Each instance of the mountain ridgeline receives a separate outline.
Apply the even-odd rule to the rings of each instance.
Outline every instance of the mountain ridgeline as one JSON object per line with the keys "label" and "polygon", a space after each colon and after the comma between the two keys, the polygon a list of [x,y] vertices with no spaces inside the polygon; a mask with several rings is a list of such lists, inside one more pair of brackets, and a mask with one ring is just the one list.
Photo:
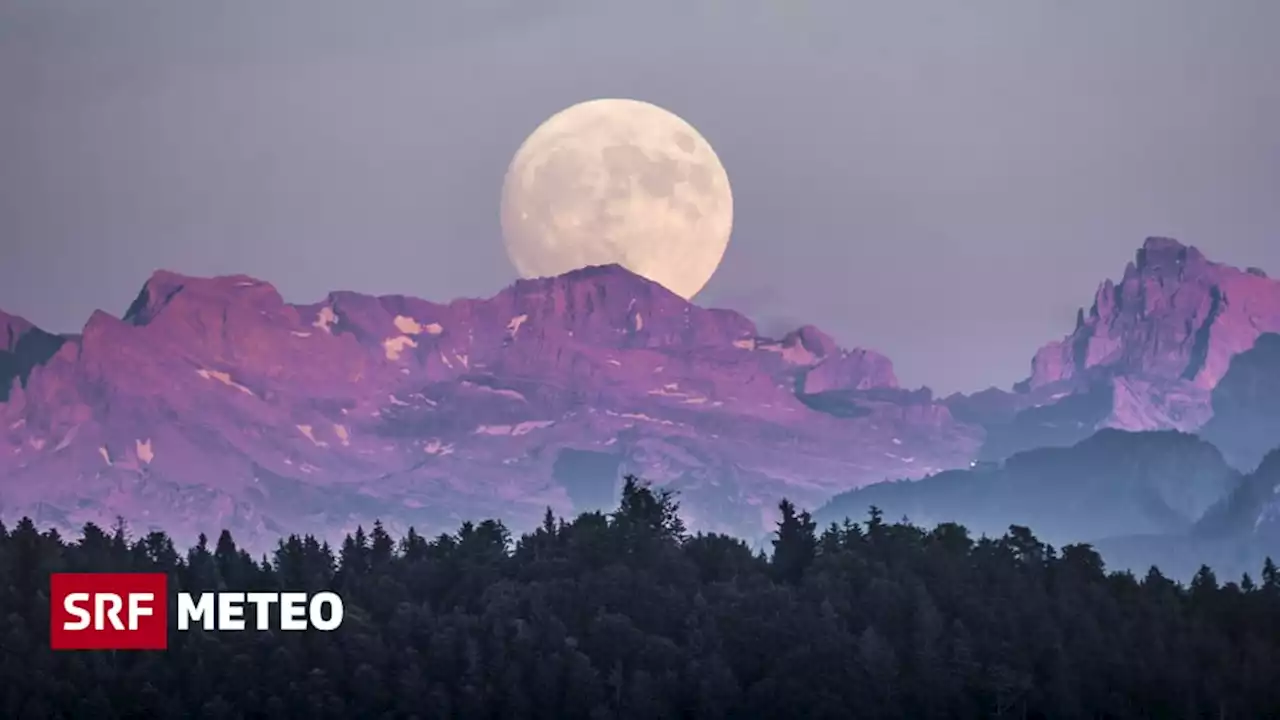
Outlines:
{"label": "mountain ridgeline", "polygon": [[[0,530],[0,622],[0,714],[13,718],[174,719],[518,718],[568,720],[864,718],[868,720],[964,720],[984,718],[1131,719],[1195,717],[1248,720],[1280,716],[1280,572],[1269,560],[1236,582],[1203,569],[1184,587],[1153,569],[1139,575],[1107,572],[1102,558],[1088,546],[1049,547],[1024,526],[978,540],[954,523],[928,530],[871,516],[818,532],[811,516],[783,500],[768,557],[725,535],[687,533],[674,497],[628,479],[615,510],[562,520],[548,512],[542,526],[515,541],[499,521],[469,523],[429,541],[411,530],[397,541],[379,525],[348,535],[335,553],[315,537],[290,536],[259,562],[237,545],[230,532],[180,553],[163,531],[132,539],[122,523],[111,534],[89,524],[75,543],[25,520]],[[333,632],[171,632],[169,653],[53,653],[46,642],[50,571],[164,571],[175,591],[337,591],[345,601],[346,621]]]}
{"label": "mountain ridgeline", "polygon": [[928,526],[954,521],[987,536],[998,537],[1012,524],[1034,527],[1051,544],[1092,543],[1114,566],[1140,571],[1156,564],[1174,577],[1189,578],[1203,563],[1232,575],[1256,566],[1280,539],[1280,497],[1273,492],[1280,484],[1280,451],[1254,473],[1245,475],[1228,464],[1217,447],[1196,436],[1176,431],[1134,432],[1106,429],[1070,447],[1038,449],[1017,454],[1002,463],[977,463],[970,469],[943,472],[922,480],[881,483],[838,495],[813,514],[822,525],[857,516],[874,506],[889,516]]}
{"label": "mountain ridgeline", "polygon": [[[624,475],[635,474],[680,494],[687,523],[696,530],[757,538],[771,529],[781,497],[812,508],[842,493],[888,479],[924,479],[918,488],[880,488],[853,495],[855,517],[874,499],[927,522],[954,507],[984,531],[998,532],[1021,517],[1057,540],[1181,534],[1233,487],[1233,470],[1250,473],[1280,438],[1280,283],[1263,273],[1212,262],[1197,249],[1166,238],[1147,238],[1119,278],[1102,282],[1070,333],[1034,352],[1028,377],[1010,388],[939,398],[928,388],[901,388],[889,358],[867,348],[843,348],[829,335],[807,324],[770,338],[737,311],[701,307],[619,266],[583,268],[557,277],[521,280],[489,297],[437,302],[400,295],[372,296],[339,290],[312,304],[288,303],[269,282],[245,276],[201,278],[156,271],[121,317],[95,311],[78,334],[57,336],[0,313],[0,520],[11,523],[24,515],[68,533],[124,515],[185,543],[225,526],[246,546],[268,551],[282,534],[309,533],[334,539],[379,517],[390,531],[446,531],[464,517],[500,517],[518,531],[536,527],[546,506],[565,516],[611,506]],[[1104,430],[1195,432],[1221,449],[1228,466],[1206,449],[1174,447],[1189,463],[1158,465],[1169,438],[1131,442],[1094,434]],[[974,461],[1008,467],[995,474],[958,472]],[[1151,468],[1152,477],[1129,478],[1131,463]],[[1020,453],[1086,444],[1074,453]],[[903,500],[948,495],[947,503]]]}
{"label": "mountain ridgeline", "polygon": [[1002,464],[980,465],[968,470],[947,471],[919,481],[882,483],[836,496],[814,514],[821,521],[840,521],[846,516],[860,516],[872,504],[894,518],[904,516],[927,527],[942,522],[959,522],[975,532],[998,536],[1011,524],[1034,526],[1041,537],[1052,543],[1087,541],[1123,534],[1168,534],[1188,532],[1199,517],[1239,485],[1241,475],[1227,465],[1215,447],[1197,438],[1172,431],[1145,433],[1105,430],[1069,448],[1044,448],[1017,454]]}
{"label": "mountain ridgeline", "polygon": [[1233,466],[1246,470],[1255,468],[1269,451],[1280,445],[1280,334],[1270,333],[1260,337],[1252,348],[1234,357],[1229,370],[1213,390],[1213,416],[1198,433],[1213,442]]}
{"label": "mountain ridgeline", "polygon": [[[1022,451],[1049,446],[1071,446],[1100,429],[1199,431],[1213,421],[1212,436],[1240,469],[1251,470],[1264,453],[1280,443],[1280,434],[1264,432],[1280,428],[1280,403],[1276,403],[1277,352],[1268,334],[1280,333],[1280,283],[1255,268],[1241,269],[1210,261],[1197,249],[1168,238],[1148,238],[1118,281],[1106,280],[1098,286],[1091,306],[1080,309],[1074,330],[1061,340],[1044,345],[1033,357],[1030,376],[1008,393],[994,389],[968,396],[955,396],[946,400],[957,419],[982,424],[987,432],[978,459],[995,462]],[[1273,390],[1267,399],[1251,398],[1249,387],[1270,383]]]}

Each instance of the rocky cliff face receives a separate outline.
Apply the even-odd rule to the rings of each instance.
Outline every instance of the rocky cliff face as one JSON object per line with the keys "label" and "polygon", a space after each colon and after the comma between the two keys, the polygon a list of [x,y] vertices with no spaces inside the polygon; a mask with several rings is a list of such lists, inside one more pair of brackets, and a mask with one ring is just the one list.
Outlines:
{"label": "rocky cliff face", "polygon": [[843,350],[817,329],[806,326],[778,340],[758,336],[752,322],[733,312],[700,308],[616,266],[515,284],[492,298],[439,304],[409,297],[375,297],[340,291],[313,305],[288,305],[270,284],[248,277],[193,278],[162,272],[152,277],[122,318],[95,312],[78,337],[58,338],[13,319],[0,326],[0,377],[8,393],[0,407],[0,517],[23,515],[72,530],[87,521],[108,524],[117,515],[185,537],[229,526],[240,538],[269,540],[280,532],[338,533],[380,516],[392,529],[414,523],[427,530],[477,516],[500,516],[517,525],[534,522],[548,505],[562,514],[612,503],[617,476],[630,471],[677,490],[693,527],[759,534],[783,494],[811,507],[840,490],[887,478],[914,477],[969,462],[981,431],[955,420],[928,392],[899,389],[888,359],[867,350]]}
{"label": "rocky cliff face", "polygon": [[1201,435],[1219,447],[1234,466],[1246,470],[1256,468],[1268,453],[1280,447],[1280,334],[1267,334],[1260,337],[1253,348],[1235,357],[1227,373],[1213,390],[1213,416],[1200,431]]}
{"label": "rocky cliff face", "polygon": [[[1275,348],[1257,338],[1280,329],[1280,285],[1260,271],[1230,269],[1170,239],[1149,238],[1119,283],[1105,282],[1069,336],[1036,352],[1031,375],[1012,392],[994,390],[937,401],[927,389],[900,389],[889,359],[869,350],[847,350],[810,325],[770,339],[739,313],[700,308],[618,267],[589,268],[556,278],[518,282],[493,297],[439,304],[415,298],[335,292],[315,305],[290,305],[266,282],[247,277],[193,278],[162,272],[152,277],[122,317],[96,312],[77,336],[56,336],[0,313],[0,520],[25,515],[73,531],[86,520],[108,524],[118,515],[186,537],[227,527],[249,542],[288,532],[335,533],[380,516],[391,528],[454,526],[460,518],[501,517],[518,526],[535,522],[547,505],[564,514],[612,505],[619,476],[630,471],[679,491],[691,527],[754,536],[769,527],[780,496],[813,508],[840,491],[887,479],[914,478],[1035,447],[1076,444],[1100,428],[1195,430],[1218,414],[1206,431],[1241,439],[1239,418],[1272,417]],[[1229,457],[1257,459],[1270,446],[1268,425],[1239,448],[1225,442]]]}
{"label": "rocky cliff face", "polygon": [[24,383],[32,369],[48,360],[61,347],[64,339],[40,330],[24,319],[0,312],[0,401],[7,400],[11,385],[15,382]]}
{"label": "rocky cliff face", "polygon": [[1187,395],[1202,395],[1216,387],[1236,355],[1250,349],[1262,333],[1280,331],[1280,285],[1257,270],[1247,271],[1208,261],[1199,250],[1166,238],[1148,238],[1118,284],[1108,280],[1100,286],[1087,316],[1082,312],[1075,331],[1062,341],[1051,343],[1036,353],[1027,386],[1033,390],[1072,380],[1105,377],[1134,381],[1126,383],[1112,420],[1146,428],[1155,423],[1200,424],[1205,419],[1196,415],[1181,417],[1175,413],[1136,415],[1122,404],[1147,391],[1150,384],[1178,385]]}
{"label": "rocky cliff face", "polygon": [[1080,311],[1073,333],[1043,347],[1033,356],[1031,376],[1002,397],[956,398],[947,401],[964,418],[982,410],[990,433],[983,454],[995,458],[1043,444],[1071,445],[1101,427],[1140,430],[1175,429],[1194,432],[1213,416],[1212,392],[1226,374],[1234,357],[1252,348],[1262,334],[1280,330],[1280,284],[1258,269],[1241,270],[1207,260],[1200,251],[1168,238],[1148,238],[1118,283],[1108,280],[1097,289],[1091,309]]}

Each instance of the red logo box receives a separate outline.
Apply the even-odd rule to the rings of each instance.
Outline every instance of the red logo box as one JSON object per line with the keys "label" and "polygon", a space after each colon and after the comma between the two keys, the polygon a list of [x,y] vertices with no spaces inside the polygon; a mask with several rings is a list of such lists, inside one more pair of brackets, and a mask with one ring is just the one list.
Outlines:
{"label": "red logo box", "polygon": [[168,611],[167,576],[162,573],[53,573],[50,582],[50,645],[53,650],[161,650],[167,649],[168,631]]}

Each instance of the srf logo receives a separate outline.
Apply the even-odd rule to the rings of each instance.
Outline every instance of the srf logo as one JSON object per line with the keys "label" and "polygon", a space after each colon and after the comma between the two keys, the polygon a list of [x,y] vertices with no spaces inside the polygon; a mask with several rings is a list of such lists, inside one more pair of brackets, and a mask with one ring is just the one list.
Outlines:
{"label": "srf logo", "polygon": [[162,573],[55,573],[50,576],[50,634],[51,648],[57,650],[163,650],[167,648],[168,632],[167,576]]}

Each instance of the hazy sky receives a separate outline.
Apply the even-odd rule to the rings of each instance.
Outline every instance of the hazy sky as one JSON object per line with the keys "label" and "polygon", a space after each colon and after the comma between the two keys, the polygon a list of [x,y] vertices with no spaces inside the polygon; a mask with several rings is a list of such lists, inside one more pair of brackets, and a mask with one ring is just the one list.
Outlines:
{"label": "hazy sky", "polygon": [[736,228],[725,261],[697,302],[742,309],[770,333],[803,322],[822,326],[845,345],[878,349],[893,358],[903,381],[946,391],[1008,385],[1025,376],[1035,347],[1066,333],[1102,278],[1117,276],[1147,235],[1172,235],[1199,246],[1212,258],[1280,273],[1280,6],[1277,0],[420,0],[245,0],[220,2],[0,0],[0,307],[56,331],[77,331],[95,307],[121,314],[149,273],[162,267],[190,274],[248,273],[271,281],[293,302],[313,302],[332,289],[411,294],[436,300],[491,295],[515,277],[500,242],[496,205],[506,164],[527,133],[564,105],[599,96],[635,97],[668,107],[702,130],[724,161],[735,192]]}

